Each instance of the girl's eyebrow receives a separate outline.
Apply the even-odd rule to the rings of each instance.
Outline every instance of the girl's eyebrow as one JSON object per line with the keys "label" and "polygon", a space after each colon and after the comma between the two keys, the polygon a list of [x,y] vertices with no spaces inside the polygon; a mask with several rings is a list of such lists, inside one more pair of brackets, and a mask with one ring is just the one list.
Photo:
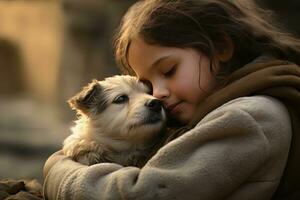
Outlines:
{"label": "girl's eyebrow", "polygon": [[[156,60],[155,62],[151,64],[149,69],[151,69],[155,67],[156,66],[157,66],[162,62],[172,56],[168,55],[165,55],[167,56],[163,56]],[[139,80],[143,82],[144,82],[148,81],[142,77],[139,77]]]}
{"label": "girl's eyebrow", "polygon": [[152,64],[151,64],[150,68],[152,68],[159,65],[160,63],[170,57],[170,55],[166,55],[168,56],[164,56],[158,59]]}

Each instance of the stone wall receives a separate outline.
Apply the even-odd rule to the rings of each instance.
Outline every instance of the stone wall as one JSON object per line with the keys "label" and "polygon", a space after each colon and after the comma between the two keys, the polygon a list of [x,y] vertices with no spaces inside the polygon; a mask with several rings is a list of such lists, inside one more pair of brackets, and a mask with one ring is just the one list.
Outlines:
{"label": "stone wall", "polygon": [[15,45],[19,47],[24,63],[22,67],[25,87],[28,94],[45,101],[50,102],[54,100],[57,89],[57,81],[61,51],[62,39],[62,15],[60,1],[0,1],[0,39],[11,41]]}

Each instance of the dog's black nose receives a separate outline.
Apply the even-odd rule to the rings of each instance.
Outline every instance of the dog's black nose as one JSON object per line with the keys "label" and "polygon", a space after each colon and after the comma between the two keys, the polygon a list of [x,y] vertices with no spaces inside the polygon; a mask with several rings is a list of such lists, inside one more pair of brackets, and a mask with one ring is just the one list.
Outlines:
{"label": "dog's black nose", "polygon": [[161,111],[162,107],[162,102],[160,100],[156,99],[152,99],[152,100],[147,101],[145,105],[147,107],[151,110],[157,112]]}

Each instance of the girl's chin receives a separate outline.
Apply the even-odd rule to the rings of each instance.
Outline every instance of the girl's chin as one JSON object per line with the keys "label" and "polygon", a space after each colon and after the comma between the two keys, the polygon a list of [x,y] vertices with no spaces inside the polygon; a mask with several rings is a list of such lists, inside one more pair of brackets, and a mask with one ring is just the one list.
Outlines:
{"label": "girl's chin", "polygon": [[188,124],[189,121],[179,117],[180,116],[173,117],[175,116],[168,115],[167,118],[168,119],[167,122],[167,126],[174,127],[180,127]]}

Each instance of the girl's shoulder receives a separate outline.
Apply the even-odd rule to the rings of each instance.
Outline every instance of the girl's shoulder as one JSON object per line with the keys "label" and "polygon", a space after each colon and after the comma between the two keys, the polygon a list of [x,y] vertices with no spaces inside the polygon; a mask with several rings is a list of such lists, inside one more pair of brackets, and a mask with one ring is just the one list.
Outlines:
{"label": "girl's shoulder", "polygon": [[268,111],[270,108],[274,109],[287,110],[285,105],[279,100],[273,97],[264,95],[253,95],[255,96],[250,96],[240,97],[232,100],[224,104],[217,109],[226,109],[232,107],[234,107],[242,109],[250,112],[252,111],[263,110],[267,109]]}
{"label": "girl's shoulder", "polygon": [[253,116],[266,116],[270,115],[275,117],[276,116],[280,117],[281,116],[285,117],[285,118],[289,116],[287,108],[284,104],[284,103],[274,97],[262,95],[257,95],[253,96],[249,96],[237,98],[226,103],[221,106],[217,109],[215,110],[224,110],[236,108],[234,109],[240,109],[248,113]]}
{"label": "girl's shoulder", "polygon": [[263,127],[274,127],[280,127],[280,129],[290,130],[291,122],[290,118],[289,113],[286,106],[279,100],[275,98],[269,96],[261,95],[256,95],[254,96],[249,96],[237,98],[226,103],[211,112],[205,117],[201,121],[200,123],[206,122],[211,120],[215,118],[216,116],[220,116],[220,114],[229,113],[233,116],[237,118],[243,117],[245,113],[257,122],[257,124]]}

